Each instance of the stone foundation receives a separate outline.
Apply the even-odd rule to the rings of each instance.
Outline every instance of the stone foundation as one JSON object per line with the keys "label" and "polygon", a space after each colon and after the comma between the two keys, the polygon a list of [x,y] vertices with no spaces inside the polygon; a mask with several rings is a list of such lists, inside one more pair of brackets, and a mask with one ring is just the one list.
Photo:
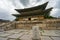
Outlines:
{"label": "stone foundation", "polygon": [[37,25],[41,28],[39,29],[43,29],[48,30],[46,29],[50,30],[53,29],[51,30],[55,29],[53,30],[57,29],[60,30],[60,19],[44,19],[46,20],[42,20],[30,21],[17,21],[5,23],[1,23],[0,26],[0,31],[3,31],[15,29],[25,29],[29,30],[32,29],[33,26]]}
{"label": "stone foundation", "polygon": [[53,29],[51,30],[60,29],[60,18],[59,20],[57,19],[46,19],[44,20],[32,21],[20,21],[16,22],[16,28],[27,29],[31,29],[33,25],[34,26],[37,25],[41,28],[39,29],[43,29],[47,30],[48,28],[49,30]]}

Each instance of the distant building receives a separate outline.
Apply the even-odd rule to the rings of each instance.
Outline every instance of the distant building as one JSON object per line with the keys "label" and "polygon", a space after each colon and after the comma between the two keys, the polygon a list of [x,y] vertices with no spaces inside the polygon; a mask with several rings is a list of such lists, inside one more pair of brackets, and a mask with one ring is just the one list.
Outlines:
{"label": "distant building", "polygon": [[[56,27],[59,27],[60,25],[59,24],[60,24],[60,19],[57,19],[56,17],[52,17],[52,16],[50,16],[50,11],[52,11],[53,7],[47,9],[46,8],[48,4],[48,2],[44,3],[45,4],[39,5],[39,6],[31,7],[31,8],[25,8],[25,9],[15,9],[17,12],[19,12],[20,14],[11,14],[17,18],[15,19],[16,21],[15,22],[16,22],[15,28],[20,28],[20,29],[30,29],[37,24],[39,27],[43,29],[56,29]],[[58,26],[57,26],[58,25]],[[58,28],[57,29],[58,29]]]}
{"label": "distant building", "polygon": [[[13,14],[13,16],[15,16],[17,21],[23,20],[21,21],[26,20],[38,20],[45,19],[50,17],[50,11],[54,8],[52,7],[48,9],[46,9],[48,2],[47,2],[43,4],[35,7],[22,9],[14,9],[20,13],[22,14]],[[51,18],[52,18],[52,17],[51,16]]]}

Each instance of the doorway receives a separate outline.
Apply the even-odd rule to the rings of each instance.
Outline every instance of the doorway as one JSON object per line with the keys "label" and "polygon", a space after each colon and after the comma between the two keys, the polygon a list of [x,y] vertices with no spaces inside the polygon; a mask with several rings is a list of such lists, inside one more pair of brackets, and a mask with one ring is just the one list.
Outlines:
{"label": "doorway", "polygon": [[29,18],[27,19],[31,21],[31,18]]}

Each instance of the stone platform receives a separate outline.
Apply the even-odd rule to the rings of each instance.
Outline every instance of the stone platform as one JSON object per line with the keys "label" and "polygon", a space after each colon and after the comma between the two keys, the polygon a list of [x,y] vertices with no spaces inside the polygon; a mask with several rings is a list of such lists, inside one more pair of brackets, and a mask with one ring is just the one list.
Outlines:
{"label": "stone platform", "polygon": [[[32,34],[33,36],[32,31],[33,30],[29,30],[17,29],[13,29],[15,30],[3,31],[5,32],[0,32],[0,40],[32,40]],[[40,31],[41,33],[41,37],[40,35],[41,39],[42,40],[60,40],[60,30],[45,30],[44,31]]]}

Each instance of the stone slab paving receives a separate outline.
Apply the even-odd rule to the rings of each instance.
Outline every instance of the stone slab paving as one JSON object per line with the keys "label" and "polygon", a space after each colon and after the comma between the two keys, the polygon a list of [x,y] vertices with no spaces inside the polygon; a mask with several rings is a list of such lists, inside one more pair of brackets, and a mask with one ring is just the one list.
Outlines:
{"label": "stone slab paving", "polygon": [[[32,35],[32,30],[25,30],[17,29],[13,29],[15,30],[11,30],[4,32],[0,32],[0,40],[15,40],[19,39],[24,40],[32,40],[33,34]],[[43,31],[41,37],[40,35],[41,39],[42,40],[60,40],[60,30],[44,30],[44,33]]]}
{"label": "stone slab paving", "polygon": [[7,38],[4,38],[0,37],[0,40],[7,40]]}
{"label": "stone slab paving", "polygon": [[55,40],[60,40],[60,37],[50,37],[53,38]]}
{"label": "stone slab paving", "polygon": [[8,33],[2,33],[1,35],[0,33],[0,37],[6,37],[13,34]]}
{"label": "stone slab paving", "polygon": [[32,36],[29,31],[28,33],[24,35],[21,37],[19,38],[22,40],[32,40]]}
{"label": "stone slab paving", "polygon": [[21,32],[23,33],[14,34],[7,37],[10,38],[18,38],[22,36],[26,33],[28,32]]}
{"label": "stone slab paving", "polygon": [[44,33],[43,31],[42,35],[51,36],[60,36],[60,31],[58,30],[44,30]]}
{"label": "stone slab paving", "polygon": [[53,40],[50,38],[45,36],[41,36],[41,40]]}
{"label": "stone slab paving", "polygon": [[25,30],[14,29],[16,30],[11,30],[5,32],[7,33],[18,33],[23,31]]}

